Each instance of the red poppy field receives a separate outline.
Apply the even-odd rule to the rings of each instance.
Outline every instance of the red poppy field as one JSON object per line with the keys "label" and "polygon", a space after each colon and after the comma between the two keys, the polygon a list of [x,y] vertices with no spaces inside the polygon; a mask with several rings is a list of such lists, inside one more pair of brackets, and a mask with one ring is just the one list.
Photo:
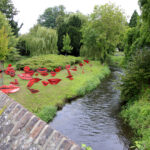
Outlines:
{"label": "red poppy field", "polygon": [[[30,111],[34,113],[38,116],[39,116],[39,114],[45,107],[49,106],[56,107],[57,109],[62,107],[65,104],[66,100],[67,100],[83,95],[88,92],[95,88],[100,82],[101,79],[110,73],[108,66],[102,65],[98,62],[89,62],[83,61],[81,65],[81,63],[70,66],[71,65],[66,65],[66,69],[57,68],[53,71],[46,70],[46,72],[43,68],[39,68],[33,75],[33,72],[31,71],[29,66],[24,68],[24,71],[17,71],[15,72],[15,76],[8,75],[4,74],[4,84],[7,85],[12,84],[17,86],[21,89],[15,93],[12,93],[8,95],[17,101]],[[25,75],[28,71],[31,75],[32,79],[28,78],[31,76],[25,76]],[[25,79],[23,78],[27,78],[27,80]]]}

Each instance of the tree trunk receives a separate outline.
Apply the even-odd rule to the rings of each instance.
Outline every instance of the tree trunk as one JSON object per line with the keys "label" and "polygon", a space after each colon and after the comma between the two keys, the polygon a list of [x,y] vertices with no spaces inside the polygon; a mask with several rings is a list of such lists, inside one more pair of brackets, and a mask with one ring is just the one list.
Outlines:
{"label": "tree trunk", "polygon": [[2,70],[2,72],[0,74],[0,86],[4,85],[3,84],[4,71],[3,73],[4,69],[4,61],[0,61],[0,70]]}

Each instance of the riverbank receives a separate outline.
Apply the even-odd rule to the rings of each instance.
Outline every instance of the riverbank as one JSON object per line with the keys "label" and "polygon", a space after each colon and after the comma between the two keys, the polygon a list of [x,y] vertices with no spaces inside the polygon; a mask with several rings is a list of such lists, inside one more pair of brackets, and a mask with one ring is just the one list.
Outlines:
{"label": "riverbank", "polygon": [[150,148],[150,88],[148,88],[144,90],[137,100],[131,103],[132,102],[128,102],[126,106],[123,109],[121,113],[121,116],[124,118],[125,122],[129,124],[134,131],[135,135],[134,139],[133,140],[136,148],[138,148],[138,150],[149,150]]}
{"label": "riverbank", "polygon": [[[37,89],[41,92],[35,94],[31,94],[29,90],[26,88],[28,81],[24,80],[22,80],[16,76],[15,78],[19,80],[19,85],[21,88],[19,92],[12,94],[8,95],[11,97],[21,104],[30,111],[32,112],[45,121],[48,122],[53,119],[53,118],[56,113],[56,111],[64,106],[67,100],[80,96],[84,95],[95,88],[99,85],[102,79],[110,73],[109,67],[106,65],[102,65],[98,62],[94,61],[89,63],[91,64],[87,64],[82,67],[81,68],[78,64],[77,71],[71,71],[71,72],[73,76],[74,80],[70,80],[66,78],[67,74],[68,74],[66,70],[63,70],[59,72],[56,76],[56,78],[59,78],[63,80],[59,83],[60,84],[54,85],[43,86],[41,82],[35,83],[32,87],[33,89]],[[4,79],[4,83],[7,85],[14,79],[9,76],[5,76]],[[44,77],[39,74],[38,78],[43,78],[41,79],[45,81],[50,78],[51,78],[50,75]],[[20,74],[20,71],[17,71],[16,74]]]}

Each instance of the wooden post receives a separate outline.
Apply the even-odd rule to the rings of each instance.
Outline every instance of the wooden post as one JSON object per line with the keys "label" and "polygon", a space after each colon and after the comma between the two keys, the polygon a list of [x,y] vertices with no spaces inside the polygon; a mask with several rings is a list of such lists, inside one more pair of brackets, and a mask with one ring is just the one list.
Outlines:
{"label": "wooden post", "polygon": [[[1,72],[0,75],[0,86],[4,85],[3,84],[3,80],[4,72]],[[0,70],[4,71],[4,61],[0,61]]]}

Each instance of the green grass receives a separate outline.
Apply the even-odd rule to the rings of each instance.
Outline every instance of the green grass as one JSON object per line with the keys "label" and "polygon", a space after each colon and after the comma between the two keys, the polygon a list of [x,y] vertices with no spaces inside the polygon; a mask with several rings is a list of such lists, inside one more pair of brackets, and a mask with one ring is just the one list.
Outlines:
{"label": "green grass", "polygon": [[[88,64],[84,65],[84,72],[86,73],[82,73],[82,68],[77,65],[75,66],[78,66],[78,71],[71,71],[71,72],[73,76],[74,80],[70,80],[66,77],[68,74],[66,70],[63,70],[56,75],[56,78],[58,78],[62,79],[62,81],[56,85],[53,85],[43,86],[41,82],[35,83],[32,87],[33,89],[37,89],[41,92],[35,94],[31,94],[29,90],[26,87],[26,86],[28,82],[27,80],[22,80],[17,76],[16,75],[13,79],[9,76],[4,75],[4,83],[7,85],[16,78],[19,82],[19,86],[21,87],[20,91],[16,93],[10,94],[11,97],[21,104],[30,111],[34,113],[38,116],[41,117],[41,112],[48,106],[59,108],[61,108],[66,102],[66,100],[74,98],[78,96],[81,96],[97,87],[97,86],[104,77],[110,73],[110,71],[107,65],[102,65],[98,62],[90,62],[91,66]],[[44,77],[40,75],[38,77],[45,81],[48,79],[52,78],[51,75]],[[18,74],[22,72],[23,71],[17,71],[16,74]]]}
{"label": "green grass", "polygon": [[124,67],[124,53],[122,52],[115,52],[115,54],[113,55],[109,55],[109,62],[111,65],[115,65],[120,67]]}
{"label": "green grass", "polygon": [[139,100],[134,102],[134,104],[132,103],[128,103],[128,107],[125,108],[121,113],[122,117],[124,118],[126,122],[128,122],[130,126],[134,129],[136,137],[136,139],[134,139],[135,143],[135,145],[138,149],[139,150],[149,150],[150,148],[150,88],[147,88]]}
{"label": "green grass", "polygon": [[59,55],[54,54],[51,54],[47,55],[35,56],[30,58],[24,59],[18,62],[17,61],[16,67],[19,71],[19,69],[23,69],[26,66],[30,66],[30,68],[35,70],[36,69],[40,67],[45,67],[50,70],[54,70],[57,67],[62,66],[60,67],[65,68],[65,65],[68,64],[72,65],[76,63],[80,63],[82,60],[82,58],[80,57],[69,56]]}

